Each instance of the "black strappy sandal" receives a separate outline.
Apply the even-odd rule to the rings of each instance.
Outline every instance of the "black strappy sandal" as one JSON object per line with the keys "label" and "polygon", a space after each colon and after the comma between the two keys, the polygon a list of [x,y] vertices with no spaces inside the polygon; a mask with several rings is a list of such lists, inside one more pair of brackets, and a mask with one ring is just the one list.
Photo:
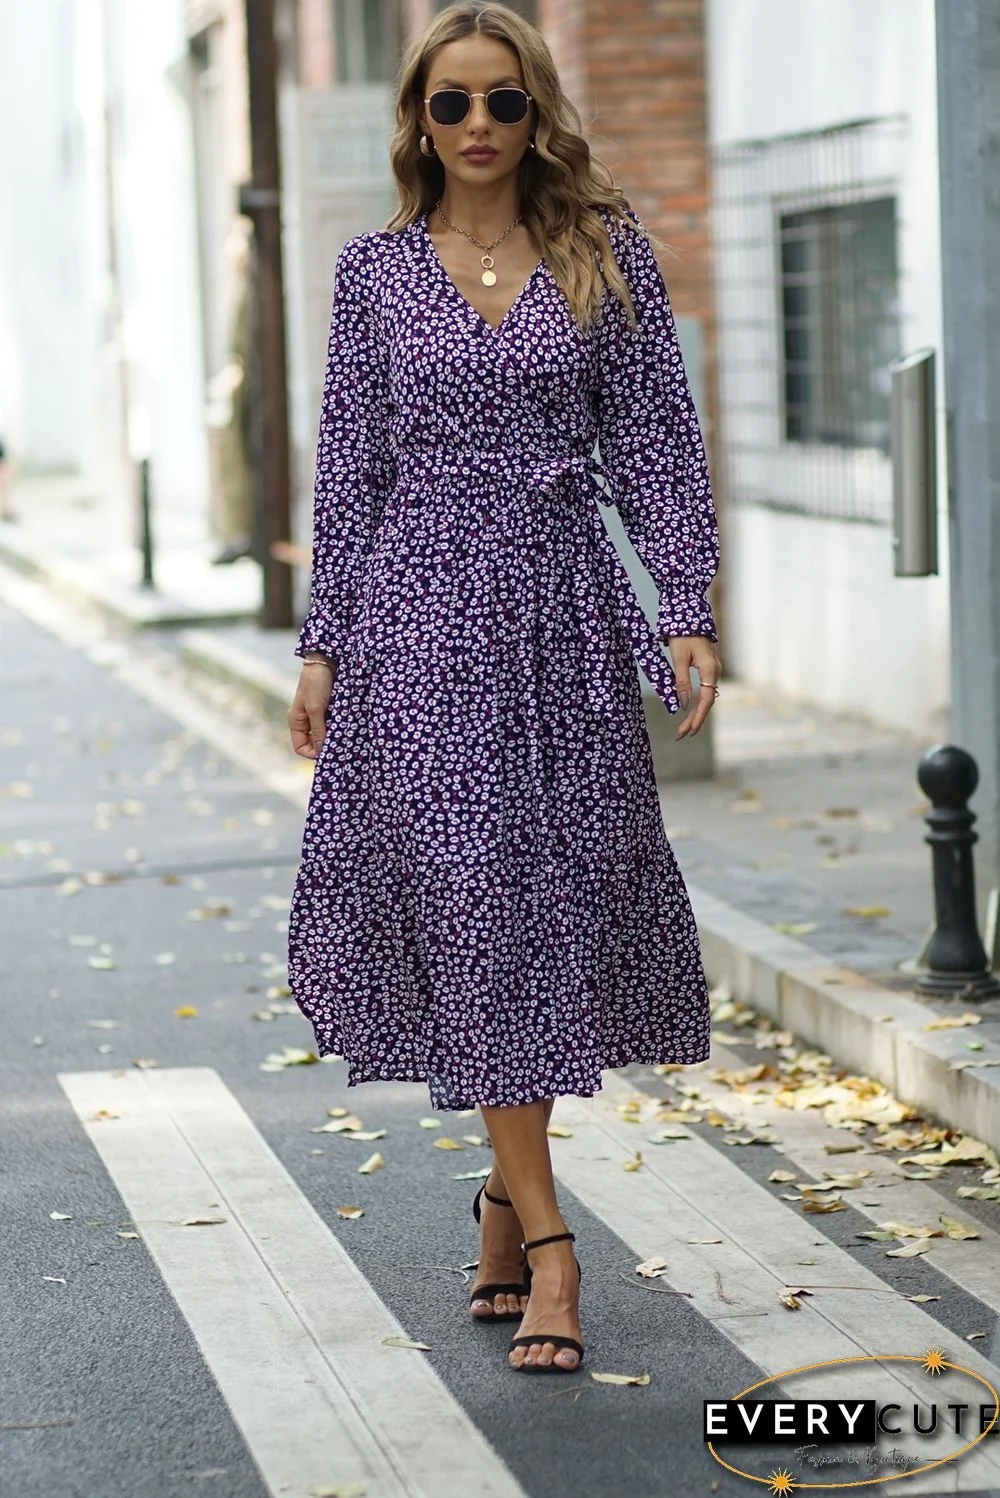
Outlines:
{"label": "black strappy sandal", "polygon": [[[556,1350],[567,1348],[576,1351],[579,1361],[573,1369],[554,1361],[548,1364],[522,1362],[519,1366],[508,1363],[512,1371],[532,1373],[574,1373],[581,1367],[584,1356],[584,1347],[574,1338],[556,1334],[537,1333],[513,1338],[510,1348],[548,1343],[554,1345]],[[576,1241],[573,1232],[565,1232],[522,1244],[525,1255],[532,1249],[548,1243],[565,1240]],[[581,1280],[582,1270],[578,1259],[574,1257]]]}
{"label": "black strappy sandal", "polygon": [[[499,1283],[487,1284],[475,1287],[470,1295],[470,1308],[477,1300],[484,1300],[492,1303],[497,1295],[513,1294],[521,1297],[527,1295],[530,1289],[530,1270],[524,1257],[524,1277],[521,1283]],[[484,1181],[476,1194],[473,1205],[473,1215],[478,1225],[481,1219],[481,1199],[483,1194],[490,1203],[512,1207],[510,1200],[496,1197],[487,1192]],[[489,1315],[473,1315],[472,1320],[486,1322],[512,1320],[520,1320],[524,1313],[519,1309],[514,1312],[508,1311],[498,1314],[493,1309]]]}

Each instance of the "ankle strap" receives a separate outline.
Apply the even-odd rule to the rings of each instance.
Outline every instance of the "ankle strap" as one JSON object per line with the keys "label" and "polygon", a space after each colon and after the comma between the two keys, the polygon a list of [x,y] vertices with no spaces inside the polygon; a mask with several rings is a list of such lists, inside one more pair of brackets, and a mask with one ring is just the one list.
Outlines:
{"label": "ankle strap", "polygon": [[565,1232],[553,1235],[521,1244],[522,1251],[526,1252],[537,1247],[550,1243],[564,1240],[575,1241],[575,1235],[571,1232]]}
{"label": "ankle strap", "polygon": [[486,1190],[484,1185],[483,1193],[487,1200],[496,1204],[508,1206],[512,1206],[512,1202],[508,1199],[499,1198],[493,1195]]}

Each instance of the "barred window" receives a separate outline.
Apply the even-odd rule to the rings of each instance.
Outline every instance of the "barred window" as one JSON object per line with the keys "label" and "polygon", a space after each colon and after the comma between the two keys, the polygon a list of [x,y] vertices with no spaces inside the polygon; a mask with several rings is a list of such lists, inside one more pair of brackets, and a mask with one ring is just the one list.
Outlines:
{"label": "barred window", "polygon": [[909,119],[893,115],[852,121],[818,130],[726,143],[713,151],[713,268],[717,314],[721,480],[728,502],[885,525],[892,515],[892,476],[889,456],[890,366],[906,342],[912,295],[908,295],[904,229],[907,211],[902,189],[912,152]]}
{"label": "barred window", "polygon": [[785,434],[788,440],[890,450],[890,384],[888,365],[900,352],[895,198],[883,198],[780,215],[780,242],[783,333]]}

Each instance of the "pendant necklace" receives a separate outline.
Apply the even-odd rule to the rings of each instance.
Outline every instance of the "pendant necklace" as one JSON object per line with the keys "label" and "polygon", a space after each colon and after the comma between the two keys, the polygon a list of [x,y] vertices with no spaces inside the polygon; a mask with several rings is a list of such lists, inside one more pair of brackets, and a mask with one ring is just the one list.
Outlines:
{"label": "pendant necklace", "polygon": [[447,228],[463,235],[484,252],[481,258],[482,269],[481,279],[483,286],[492,287],[497,283],[497,276],[494,269],[495,261],[491,253],[517,226],[521,221],[520,214],[492,244],[486,245],[466,231],[451,223],[445,215],[438,201],[436,211]]}

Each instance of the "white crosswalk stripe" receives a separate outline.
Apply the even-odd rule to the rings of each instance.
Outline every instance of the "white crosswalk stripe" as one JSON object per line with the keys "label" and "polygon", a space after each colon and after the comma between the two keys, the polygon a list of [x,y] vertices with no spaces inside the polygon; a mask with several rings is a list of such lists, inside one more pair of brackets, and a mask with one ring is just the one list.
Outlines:
{"label": "white crosswalk stripe", "polygon": [[[58,1079],[114,1182],[194,1335],[273,1498],[307,1498],[313,1486],[361,1483],[367,1498],[523,1498],[522,1489],[419,1352],[385,1347],[383,1337],[406,1335],[296,1185],[217,1074],[209,1068],[64,1074]],[[181,1227],[186,1218],[224,1218],[214,1225]]]}
{"label": "white crosswalk stripe", "polygon": [[[697,1136],[667,1148],[646,1147],[642,1171],[629,1173],[622,1168],[640,1145],[645,1131],[622,1120],[615,1103],[636,1093],[618,1077],[607,1076],[603,1093],[593,1100],[559,1099],[552,1121],[572,1128],[572,1137],[556,1141],[553,1152],[558,1178],[642,1260],[661,1254],[669,1265],[669,1284],[690,1293],[691,1303],[767,1374],[819,1361],[865,1354],[919,1353],[942,1343],[942,1328],[926,1311],[908,1301],[825,1237],[814,1219],[798,1216]],[[823,1375],[825,1394],[898,1400],[906,1406],[929,1399],[926,1376],[892,1364]],[[1000,1487],[1000,1453],[988,1441],[964,1458],[959,1467],[908,1480],[907,1492],[967,1492]],[[789,1313],[778,1298],[783,1287],[807,1284],[851,1287],[817,1291],[804,1312]],[[996,1384],[998,1371],[968,1345],[952,1358]],[[921,1450],[941,1456],[956,1444],[949,1433],[922,1442]],[[806,1397],[818,1387],[792,1379],[782,1386],[797,1397]],[[739,1391],[706,1389],[706,1398],[730,1398]],[[971,1384],[966,1379],[957,1398],[970,1397]]]}
{"label": "white crosswalk stripe", "polygon": [[[824,1146],[851,1137],[830,1127],[816,1109],[796,1111],[753,1104],[753,1092],[740,1094],[714,1082],[701,1070],[690,1075],[705,1102],[714,1105],[739,1125],[759,1128],[763,1121],[781,1137],[780,1153],[804,1175],[820,1181],[824,1172],[848,1173],[861,1169],[871,1173],[861,1187],[838,1192],[848,1204],[876,1223],[887,1221],[935,1224],[942,1211],[963,1220],[963,1202],[950,1194],[947,1174],[934,1186],[900,1173],[897,1156],[862,1145],[858,1152],[831,1157]],[[1000,1234],[977,1221],[978,1240],[935,1242],[930,1261],[933,1267],[1000,1314]],[[731,1060],[731,1055],[713,1056],[721,1065]]]}

